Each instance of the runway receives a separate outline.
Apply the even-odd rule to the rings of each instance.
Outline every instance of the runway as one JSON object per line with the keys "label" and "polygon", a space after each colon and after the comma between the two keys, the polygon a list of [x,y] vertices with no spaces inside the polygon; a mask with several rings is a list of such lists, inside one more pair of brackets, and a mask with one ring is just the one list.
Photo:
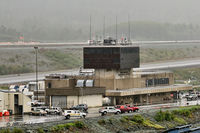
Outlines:
{"label": "runway", "polygon": [[[170,61],[158,63],[155,63],[141,64],[140,68],[135,68],[132,70],[137,71],[147,71],[164,70],[168,70],[177,68],[192,67],[199,67],[200,65],[200,59],[186,59],[188,60]],[[6,75],[0,76],[0,84],[8,84],[24,82],[35,81],[35,73],[28,73],[26,74],[22,74]],[[79,69],[78,68],[76,69],[61,70],[55,71],[43,72],[39,72],[38,77],[39,80],[41,80],[45,79],[45,76],[51,74],[64,74],[73,75],[77,75],[79,71],[78,71]]]}

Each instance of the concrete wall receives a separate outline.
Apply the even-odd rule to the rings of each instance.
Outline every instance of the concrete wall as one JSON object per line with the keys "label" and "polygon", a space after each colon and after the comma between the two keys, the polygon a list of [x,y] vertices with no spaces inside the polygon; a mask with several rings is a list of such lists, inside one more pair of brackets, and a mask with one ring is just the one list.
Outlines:
{"label": "concrete wall", "polygon": [[4,96],[4,93],[2,92],[0,92],[0,112],[4,110],[5,106],[4,108],[5,104],[4,102],[5,102],[4,98],[5,100]]}
{"label": "concrete wall", "polygon": [[82,97],[81,95],[79,98],[79,103],[84,103],[88,105],[88,107],[93,107],[102,106],[102,104],[103,100],[102,95],[89,95],[85,96]]}
{"label": "concrete wall", "polygon": [[[137,74],[136,76],[132,74],[132,70],[127,70],[127,74],[125,73],[126,74],[121,73],[124,71],[120,70],[110,70],[102,69],[99,69],[95,70],[95,86],[106,87],[107,90],[127,89],[134,88],[145,88],[146,86],[146,80],[151,79],[168,78],[169,78],[169,85],[170,85],[174,84],[174,80],[173,73],[165,72],[161,73],[143,74]],[[164,85],[159,85],[162,86]]]}
{"label": "concrete wall", "polygon": [[[86,95],[82,97],[83,96],[67,96],[67,107],[65,108],[71,108],[69,107],[75,106],[79,104],[82,104],[83,103],[88,105],[88,107],[95,107],[102,106],[103,102],[103,99],[102,94],[98,94],[100,95]],[[50,101],[51,103],[51,96],[48,96],[48,98],[46,102],[48,104],[51,106]]]}
{"label": "concrete wall", "polygon": [[69,108],[78,104],[78,96],[67,96],[67,108]]}
{"label": "concrete wall", "polygon": [[102,102],[103,100],[102,95],[88,95],[86,96],[82,96],[84,97],[80,96],[79,97],[77,96],[67,96],[67,103],[68,105],[66,106],[70,107],[78,104],[82,104],[83,103],[88,105],[88,107],[93,107],[102,106]]}
{"label": "concrete wall", "polygon": [[48,88],[48,84],[51,83],[51,88],[63,88],[68,87],[73,85],[69,84],[71,83],[70,80],[71,79],[55,79],[51,80],[53,79],[50,80],[46,79],[45,82],[45,88]]}
{"label": "concrete wall", "polygon": [[7,110],[9,109],[13,111],[13,114],[17,113],[16,109],[15,111],[14,100],[14,95],[18,95],[19,98],[18,105],[23,105],[23,109],[24,113],[29,112],[31,112],[31,99],[25,95],[18,93],[8,93],[0,92],[0,100],[1,98],[0,105],[0,111]]}
{"label": "concrete wall", "polygon": [[21,97],[23,97],[23,104],[22,102],[23,106],[23,112],[26,113],[31,112],[31,99],[25,95],[22,95],[21,93]]}

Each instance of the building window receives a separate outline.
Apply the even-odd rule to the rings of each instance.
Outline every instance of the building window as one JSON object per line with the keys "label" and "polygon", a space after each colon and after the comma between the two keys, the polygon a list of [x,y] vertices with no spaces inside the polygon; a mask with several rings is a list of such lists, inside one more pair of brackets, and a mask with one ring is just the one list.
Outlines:
{"label": "building window", "polygon": [[169,78],[160,78],[158,79],[147,79],[146,82],[146,87],[152,86],[163,85],[168,85],[169,83]]}
{"label": "building window", "polygon": [[48,86],[48,88],[51,88],[51,83],[49,81]]}

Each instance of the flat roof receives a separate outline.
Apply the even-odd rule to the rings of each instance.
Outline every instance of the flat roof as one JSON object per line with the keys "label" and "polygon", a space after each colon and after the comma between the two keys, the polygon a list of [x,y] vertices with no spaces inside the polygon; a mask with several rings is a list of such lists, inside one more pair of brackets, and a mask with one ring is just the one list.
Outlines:
{"label": "flat roof", "polygon": [[146,75],[157,74],[170,73],[174,73],[170,71],[133,71],[133,75],[134,74]]}
{"label": "flat roof", "polygon": [[117,47],[115,48],[126,47],[138,47],[140,46],[128,45],[93,45],[89,46],[86,46],[82,48],[105,48],[103,47],[108,48],[112,48]]}
{"label": "flat roof", "polygon": [[0,89],[0,92],[7,93],[20,93],[18,92],[7,90]]}
{"label": "flat roof", "polygon": [[129,89],[117,90],[106,90],[106,96],[124,96],[135,95],[148,94],[159,93],[168,92],[172,92],[184,90],[192,90],[192,85],[178,84],[174,84],[176,85],[162,86],[151,87],[141,88],[133,88]]}

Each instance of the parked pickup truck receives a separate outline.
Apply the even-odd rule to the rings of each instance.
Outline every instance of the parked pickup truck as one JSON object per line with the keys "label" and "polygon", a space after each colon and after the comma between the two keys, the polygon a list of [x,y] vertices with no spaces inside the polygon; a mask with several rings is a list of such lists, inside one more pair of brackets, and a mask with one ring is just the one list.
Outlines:
{"label": "parked pickup truck", "polygon": [[109,113],[113,114],[111,113],[116,114],[122,113],[121,112],[121,110],[117,109],[114,107],[104,107],[99,109],[99,114],[100,112],[102,116],[107,114]]}
{"label": "parked pickup truck", "polygon": [[64,113],[64,117],[65,115],[66,119],[71,119],[69,118],[74,117],[85,118],[86,117],[86,113],[81,112],[78,110],[65,110]]}
{"label": "parked pickup truck", "polygon": [[139,111],[139,107],[128,105],[130,104],[125,105],[130,108],[132,108],[132,111],[135,112]]}
{"label": "parked pickup truck", "polygon": [[51,113],[56,114],[61,114],[62,113],[62,109],[59,107],[51,107],[53,108],[45,109],[45,111],[49,114],[53,114]]}
{"label": "parked pickup truck", "polygon": [[121,113],[125,113],[126,112],[130,113],[134,110],[133,109],[125,105],[117,105],[114,107],[122,111],[121,112]]}

